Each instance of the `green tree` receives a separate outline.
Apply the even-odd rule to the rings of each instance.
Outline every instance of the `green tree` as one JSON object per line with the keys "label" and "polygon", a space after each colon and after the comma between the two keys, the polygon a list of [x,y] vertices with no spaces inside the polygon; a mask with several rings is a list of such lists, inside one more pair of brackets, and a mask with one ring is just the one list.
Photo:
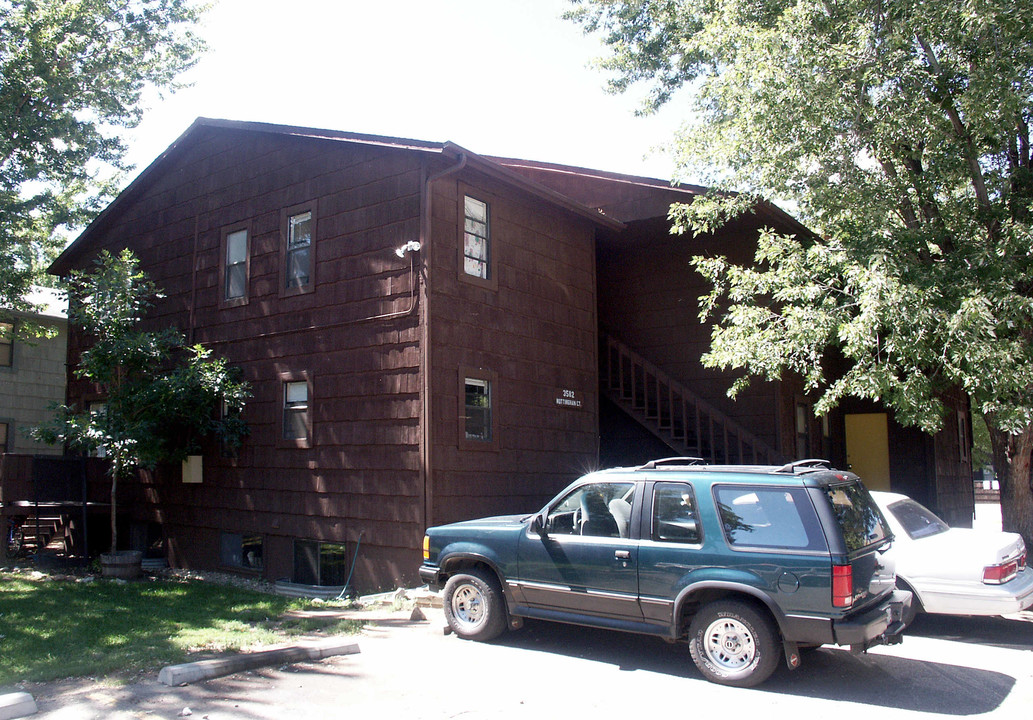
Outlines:
{"label": "green tree", "polygon": [[32,310],[23,299],[31,283],[46,282],[43,272],[65,243],[62,228],[77,228],[98,212],[111,194],[119,172],[126,169],[123,160],[126,149],[118,131],[136,126],[142,117],[144,90],[174,91],[177,76],[195,63],[204,46],[193,30],[204,8],[194,0],[0,0],[0,321],[9,310]]}
{"label": "green tree", "polygon": [[[696,258],[695,265],[713,284],[713,292],[702,299],[703,317],[717,319],[707,365],[745,370],[747,377],[732,389],[738,392],[751,376],[775,379],[793,371],[822,396],[815,411],[823,414],[847,395],[874,400],[893,408],[898,419],[933,433],[943,426],[943,390],[961,388],[988,423],[995,467],[1001,479],[1003,524],[1033,544],[1033,495],[1030,468],[1033,445],[1033,185],[1029,129],[1033,91],[1033,1],[1024,0],[575,0],[571,18],[602,37],[610,52],[601,64],[613,73],[611,87],[618,92],[642,81],[650,88],[645,111],[690,97],[693,113],[674,143],[681,171],[717,188],[706,200],[671,209],[676,231],[700,232],[746,210],[761,196],[791,201],[816,237],[761,236],[754,265],[737,266],[720,257]],[[829,357],[847,360],[843,374],[830,373]]]}
{"label": "green tree", "polygon": [[201,346],[185,346],[182,335],[174,327],[151,332],[139,326],[157,294],[155,287],[138,268],[138,261],[128,249],[116,256],[102,251],[92,271],[72,273],[69,321],[86,333],[92,344],[82,352],[74,376],[90,383],[103,399],[101,409],[58,406],[54,420],[31,431],[35,438],[50,444],[65,443],[69,448],[88,453],[99,451],[111,461],[111,551],[117,551],[116,494],[119,481],[134,474],[136,465],[152,467],[160,462],[181,460],[200,451],[203,440],[214,438],[231,447],[239,444],[248,431],[240,415],[249,389],[236,370]]}

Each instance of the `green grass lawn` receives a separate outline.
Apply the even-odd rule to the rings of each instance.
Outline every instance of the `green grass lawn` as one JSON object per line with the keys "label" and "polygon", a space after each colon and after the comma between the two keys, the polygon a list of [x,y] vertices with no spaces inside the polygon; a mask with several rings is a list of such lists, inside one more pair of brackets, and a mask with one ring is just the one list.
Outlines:
{"label": "green grass lawn", "polygon": [[306,633],[335,634],[357,632],[362,624],[353,620],[294,618],[284,616],[289,610],[310,607],[310,602],[205,582],[169,579],[124,583],[102,580],[82,582],[23,573],[0,572],[0,689],[22,681],[40,682],[69,677],[123,676],[222,652],[244,650],[253,646],[283,642],[293,636]]}

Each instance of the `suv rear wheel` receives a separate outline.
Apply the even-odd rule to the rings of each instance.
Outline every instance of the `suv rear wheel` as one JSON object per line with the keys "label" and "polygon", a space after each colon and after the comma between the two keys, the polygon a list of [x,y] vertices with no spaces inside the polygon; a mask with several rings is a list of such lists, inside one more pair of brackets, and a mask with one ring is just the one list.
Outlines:
{"label": "suv rear wheel", "polygon": [[763,613],[741,601],[720,601],[706,605],[697,612],[690,626],[689,650],[694,663],[707,679],[717,683],[739,687],[750,687],[760,684],[772,674],[777,666],[780,647],[772,621]]}
{"label": "suv rear wheel", "polygon": [[501,591],[494,576],[488,572],[478,568],[474,568],[451,576],[445,585],[443,595],[443,606],[445,617],[450,627],[456,635],[464,639],[487,641],[499,636],[506,628],[506,614]]}

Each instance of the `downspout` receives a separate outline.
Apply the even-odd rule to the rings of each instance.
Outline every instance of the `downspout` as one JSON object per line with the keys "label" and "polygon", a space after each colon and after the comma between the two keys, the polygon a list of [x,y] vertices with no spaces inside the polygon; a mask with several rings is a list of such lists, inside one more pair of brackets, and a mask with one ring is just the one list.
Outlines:
{"label": "downspout", "polygon": [[421,195],[420,241],[422,251],[420,255],[423,266],[423,281],[421,285],[420,343],[422,352],[420,361],[421,387],[421,466],[423,485],[423,524],[425,529],[433,523],[433,499],[432,430],[431,335],[430,319],[431,315],[431,289],[430,281],[431,259],[432,202],[431,183],[463,169],[467,163],[467,154],[460,153],[458,162],[428,177],[426,161],[422,162],[421,171],[422,178]]}

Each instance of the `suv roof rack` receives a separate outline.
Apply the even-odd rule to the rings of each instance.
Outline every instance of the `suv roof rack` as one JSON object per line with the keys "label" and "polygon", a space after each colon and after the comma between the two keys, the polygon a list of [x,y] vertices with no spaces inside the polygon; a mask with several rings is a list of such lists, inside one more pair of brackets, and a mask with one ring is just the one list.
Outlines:
{"label": "suv roof rack", "polygon": [[638,468],[640,470],[662,469],[664,466],[673,467],[696,466],[706,466],[706,462],[703,458],[695,457],[669,457],[650,461]]}
{"label": "suv roof rack", "polygon": [[780,473],[795,474],[801,472],[813,472],[823,470],[833,470],[833,465],[829,460],[812,458],[794,461],[780,467],[775,472]]}

